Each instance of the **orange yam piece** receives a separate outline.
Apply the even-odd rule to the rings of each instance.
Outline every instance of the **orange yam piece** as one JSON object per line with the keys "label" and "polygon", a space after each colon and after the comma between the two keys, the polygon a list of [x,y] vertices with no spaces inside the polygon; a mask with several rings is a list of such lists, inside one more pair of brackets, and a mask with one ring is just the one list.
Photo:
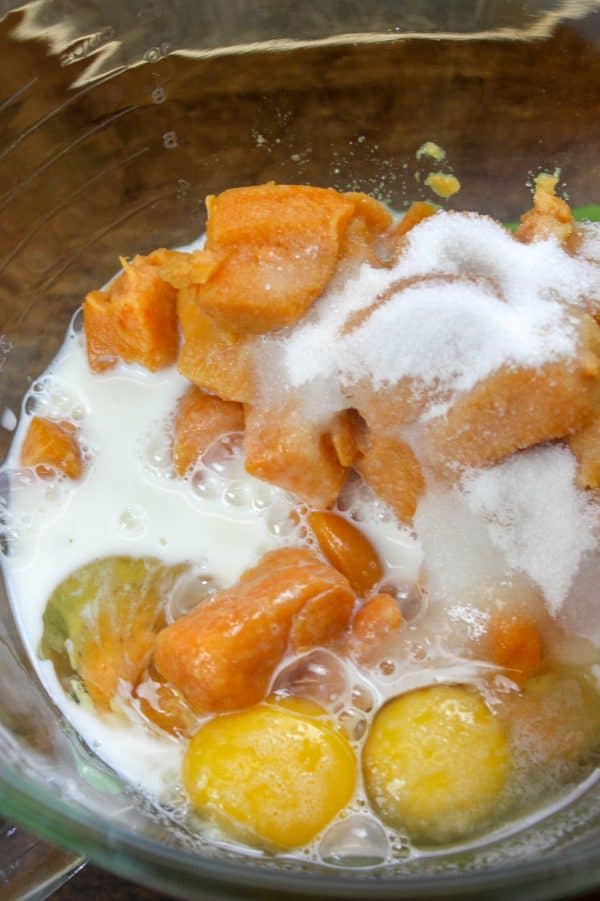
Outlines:
{"label": "orange yam piece", "polygon": [[388,236],[392,241],[396,242],[407,234],[413,228],[426,218],[430,217],[436,213],[436,208],[430,203],[423,201],[415,201],[410,206],[397,224],[393,228]]}
{"label": "orange yam piece", "polygon": [[544,442],[565,437],[578,431],[590,421],[600,398],[600,329],[593,321],[585,316],[581,329],[579,355],[575,360],[551,363],[537,369],[499,369],[457,401],[445,416],[432,422],[428,429],[430,462],[438,472],[457,473],[463,467],[479,467],[493,464],[516,451]]}
{"label": "orange yam piece", "polygon": [[331,564],[348,579],[352,588],[359,597],[364,597],[382,577],[383,573],[382,565],[376,550],[366,536],[348,520],[338,514],[328,511],[314,511],[307,516],[307,523],[316,537],[322,552]]}
{"label": "orange yam piece", "polygon": [[394,598],[389,594],[381,593],[368,600],[357,612],[352,623],[352,628],[350,642],[350,651],[360,663],[367,664],[375,662],[385,651],[386,642],[398,631],[402,623],[402,615]]}
{"label": "orange yam piece", "polygon": [[383,237],[380,244],[382,255],[387,259],[391,261],[397,257],[402,248],[406,234],[413,228],[426,218],[435,214],[436,208],[430,203],[423,201],[415,201],[410,206],[402,217]]}
{"label": "orange yam piece", "polygon": [[[381,434],[389,434],[414,421],[423,413],[432,399],[431,392],[425,388],[419,380],[406,376],[391,385],[374,387],[372,380],[368,378],[359,379],[344,392],[349,405],[353,407],[373,430]],[[371,303],[349,315],[343,327],[343,333],[348,334],[364,327],[375,312],[394,298],[401,296],[403,292],[416,286],[443,287],[448,284],[461,282],[456,275],[425,274],[398,279],[377,295]]]}
{"label": "orange yam piece", "polygon": [[162,248],[152,252],[147,258],[149,262],[158,267],[160,276],[177,290],[183,290],[193,285],[204,284],[217,269],[224,258],[224,254],[216,253],[206,250],[194,251],[190,253],[167,250]]}
{"label": "orange yam piece", "polygon": [[542,666],[542,641],[539,629],[531,616],[521,613],[494,616],[488,630],[489,655],[492,661],[506,670],[509,677],[520,684],[538,673]]}
{"label": "orange yam piece", "polygon": [[354,214],[348,225],[342,250],[342,256],[346,259],[361,263],[366,262],[374,266],[382,266],[382,261],[377,255],[375,248],[378,240],[388,229],[392,221],[391,215],[385,206],[366,194],[357,192],[349,192],[343,195],[354,203]]}
{"label": "orange yam piece", "polygon": [[139,710],[143,717],[164,731],[176,737],[192,737],[198,729],[198,720],[179,691],[169,684],[163,681],[151,664],[145,672],[133,691],[133,697],[139,705]]}
{"label": "orange yam piece", "polygon": [[353,410],[346,410],[337,415],[332,423],[330,436],[332,445],[339,462],[344,467],[348,467],[352,466],[358,452],[357,433],[360,428],[360,418]]}
{"label": "orange yam piece", "polygon": [[196,299],[201,309],[226,329],[258,334],[293,324],[304,314],[323,291],[334,273],[340,254],[346,229],[355,209],[355,202],[331,189],[269,183],[264,185],[231,189],[207,200],[208,214],[206,250],[224,254],[224,259],[210,278],[196,288]]}
{"label": "orange yam piece", "polygon": [[361,451],[354,464],[354,468],[364,480],[385,503],[389,504],[402,522],[411,523],[418,503],[425,489],[425,480],[419,463],[411,448],[406,443],[370,430],[363,440]]}
{"label": "orange yam piece", "polygon": [[585,427],[569,439],[569,445],[578,462],[578,468],[577,481],[580,488],[600,489],[600,416],[597,416]]}
{"label": "orange yam piece", "polygon": [[174,288],[161,278],[158,267],[149,261],[150,257],[136,256],[132,263],[124,263],[125,271],[112,282],[105,291],[91,291],[84,300],[83,311],[88,360],[91,370],[99,372],[111,368],[119,358],[128,363],[138,363],[153,372],[175,364],[179,342],[176,309],[176,293]]}
{"label": "orange yam piece", "polygon": [[347,469],[341,464],[330,436],[337,430],[335,420],[326,426],[316,426],[303,417],[302,412],[291,404],[281,410],[264,410],[254,407],[246,408],[245,449],[245,465],[247,472],[261,479],[293,492],[303,501],[312,506],[325,508],[331,505],[337,497],[346,478]]}
{"label": "orange yam piece", "polygon": [[542,173],[535,179],[534,202],[533,208],[521,216],[520,224],[516,232],[516,238],[524,243],[530,243],[536,240],[546,240],[553,237],[566,244],[574,234],[575,223],[568,203],[555,195],[559,176]]}
{"label": "orange yam piece", "polygon": [[184,338],[177,368],[195,384],[226,399],[249,403],[253,398],[254,376],[251,350],[253,335],[295,323],[327,286],[342,256],[364,259],[379,265],[370,245],[388,227],[391,217],[383,205],[363,194],[342,195],[330,189],[270,184],[251,188],[233,189],[206,200],[209,212],[206,249],[190,254],[159,250],[149,257],[164,279],[179,290],[177,310]]}
{"label": "orange yam piece", "polygon": [[153,254],[148,257],[136,256],[131,263],[123,261],[125,271],[111,283],[105,291],[90,292],[84,304],[84,322],[90,367],[98,372],[113,366],[117,357],[127,362],[138,363],[153,371],[172,365],[176,358],[178,346],[178,331],[175,306],[175,290],[160,277],[157,267],[151,262]]}
{"label": "orange yam piece", "polygon": [[177,363],[178,368],[182,375],[199,387],[216,394],[225,400],[249,403],[254,397],[254,381],[252,355],[252,339],[226,330],[217,324],[199,308],[193,288],[179,291],[177,306],[177,311],[182,331],[183,343]]}
{"label": "orange yam piece", "polygon": [[345,594],[340,597],[337,603],[332,604],[328,593],[316,595],[306,602],[293,621],[290,633],[290,647],[295,652],[304,652],[314,647],[331,647],[338,644],[347,631],[352,615],[355,597]]}
{"label": "orange yam piece", "polygon": [[242,432],[244,427],[244,413],[242,404],[225,401],[217,397],[206,394],[195,387],[190,387],[179,400],[174,425],[173,450],[173,458],[177,472],[183,477],[187,471],[216,439],[225,434],[235,432]]}
{"label": "orange yam piece", "polygon": [[338,267],[337,273],[342,273],[342,277],[347,277],[352,271],[347,264],[351,264],[353,268],[365,262],[372,266],[377,267],[383,265],[382,261],[375,251],[370,231],[368,227],[362,219],[355,217],[350,222],[346,231],[340,264],[342,268]]}
{"label": "orange yam piece", "polygon": [[55,471],[59,471],[71,479],[78,479],[83,473],[83,459],[76,435],[74,426],[69,422],[57,422],[39,417],[32,417],[20,451],[20,461],[23,466],[35,468],[38,474],[43,477],[51,477]]}
{"label": "orange yam piece", "polygon": [[355,408],[371,429],[379,434],[391,433],[416,420],[427,407],[429,400],[426,392],[418,390],[416,383],[411,378],[403,378],[395,384],[375,389],[370,379],[360,379],[345,392],[347,401]]}
{"label": "orange yam piece", "polygon": [[354,214],[353,218],[359,220],[363,223],[369,234],[372,241],[385,232],[389,227],[392,221],[392,216],[386,207],[381,203],[369,195],[361,192],[346,192],[342,196],[347,199],[352,201],[354,205]]}
{"label": "orange yam piece", "polygon": [[[154,661],[159,674],[181,692],[197,714],[218,713],[252,706],[265,698],[274,669],[286,652],[295,619],[305,606],[318,600],[319,615],[327,605],[333,610],[330,622],[337,622],[337,629],[347,628],[355,598],[346,579],[305,549],[282,549],[267,553],[255,567],[245,572],[238,584],[205,601],[196,609],[167,627],[157,637]],[[346,611],[344,618],[335,612],[339,608]],[[305,634],[303,625],[299,635]]]}

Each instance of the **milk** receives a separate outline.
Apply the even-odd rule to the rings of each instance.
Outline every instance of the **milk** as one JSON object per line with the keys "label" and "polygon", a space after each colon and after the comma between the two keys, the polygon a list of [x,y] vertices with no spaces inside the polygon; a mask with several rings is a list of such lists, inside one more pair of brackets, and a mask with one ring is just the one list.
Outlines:
{"label": "milk", "polygon": [[[88,367],[83,335],[72,327],[55,361],[30,390],[6,465],[11,484],[8,512],[12,551],[2,562],[14,617],[38,676],[53,700],[91,748],[127,780],[157,799],[179,784],[183,744],[167,736],[160,737],[135,720],[124,722],[116,716],[101,716],[69,699],[59,684],[51,664],[38,658],[45,606],[53,590],[69,574],[94,559],[111,555],[154,556],[171,565],[188,561],[222,587],[231,585],[268,550],[297,543],[288,516],[294,501],[288,493],[245,474],[241,456],[204,470],[202,478],[179,479],[171,466],[169,441],[173,414],[178,398],[190,385],[174,368],[153,374],[137,366],[121,365],[104,374],[93,374]],[[39,480],[19,467],[20,446],[33,413],[77,421],[86,458],[86,471],[80,482]],[[422,556],[417,539],[390,519],[366,523],[366,531],[403,581],[417,578]]]}

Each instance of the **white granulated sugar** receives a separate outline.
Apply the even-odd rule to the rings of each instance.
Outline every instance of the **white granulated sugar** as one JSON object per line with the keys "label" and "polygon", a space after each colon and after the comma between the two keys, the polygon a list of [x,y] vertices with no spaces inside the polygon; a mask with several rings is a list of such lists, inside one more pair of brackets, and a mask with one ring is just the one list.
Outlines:
{"label": "white granulated sugar", "polygon": [[394,268],[395,276],[404,278],[435,273],[489,279],[495,284],[508,304],[517,308],[526,308],[542,299],[552,299],[558,296],[574,304],[587,294],[592,274],[585,265],[565,252],[554,239],[525,244],[518,241],[498,223],[487,217],[476,214],[448,212],[440,213],[423,221],[408,234],[407,248]]}
{"label": "white granulated sugar", "polygon": [[526,313],[511,306],[493,292],[487,283],[466,281],[448,282],[434,280],[408,288],[377,309],[368,320],[368,324],[343,340],[341,346],[345,356],[343,378],[351,382],[358,376],[370,378],[376,388],[407,378],[415,379],[431,388],[439,385],[445,392],[459,393],[468,390],[487,375],[507,362],[541,366],[549,357],[572,353],[574,345],[573,328],[563,310],[555,303],[533,303]]}
{"label": "white granulated sugar", "polygon": [[577,250],[578,255],[587,260],[596,263],[600,263],[600,222],[587,222],[579,224],[578,228],[579,238],[580,238]]}
{"label": "white granulated sugar", "polygon": [[463,479],[462,488],[470,510],[485,523],[492,542],[504,555],[509,566],[528,575],[542,591],[550,613],[555,616],[565,599],[585,553],[593,548],[596,540],[595,527],[598,521],[598,506],[575,486],[576,462],[569,450],[558,446],[545,446],[523,452],[488,470],[473,471]]}
{"label": "white granulated sugar", "polygon": [[477,586],[500,582],[506,576],[506,563],[500,550],[496,548],[481,521],[471,510],[463,494],[459,491],[430,484],[426,493],[420,500],[414,519],[414,526],[417,537],[423,549],[427,594],[432,604],[450,608],[464,604],[465,598],[470,596]]}
{"label": "white granulated sugar", "polygon": [[[377,269],[365,264],[360,269],[356,276],[341,286],[337,285],[326,293],[291,332],[279,336],[271,343],[281,350],[286,382],[294,389],[319,377],[337,378],[339,374],[339,354],[336,347],[340,340],[342,329],[349,316],[369,305],[378,294],[386,290],[391,282],[389,270]],[[262,345],[268,355],[267,341]]]}
{"label": "white granulated sugar", "polygon": [[[465,392],[503,365],[541,366],[550,360],[571,356],[576,350],[576,330],[571,309],[581,303],[594,284],[596,266],[568,255],[554,239],[522,245],[494,220],[473,214],[440,212],[417,225],[408,235],[403,252],[392,269],[376,269],[364,264],[355,277],[329,291],[314,307],[304,323],[275,339],[279,355],[278,379],[296,388],[319,377],[337,383],[342,404],[344,392],[359,379],[368,379],[377,388],[411,378],[417,390],[424,388],[437,415],[447,409],[459,393]],[[350,315],[375,305],[360,323],[352,323]]]}

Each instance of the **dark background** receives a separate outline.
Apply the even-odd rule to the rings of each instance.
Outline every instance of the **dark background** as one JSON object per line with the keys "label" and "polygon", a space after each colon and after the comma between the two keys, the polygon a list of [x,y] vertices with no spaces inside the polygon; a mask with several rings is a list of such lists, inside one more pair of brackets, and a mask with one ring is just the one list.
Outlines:
{"label": "dark background", "polygon": [[[158,894],[106,873],[92,866],[88,866],[52,896],[53,901],[75,901],[75,899],[89,898],[95,901],[137,901],[157,901],[166,900],[167,896]],[[600,891],[578,896],[574,901],[600,901]]]}

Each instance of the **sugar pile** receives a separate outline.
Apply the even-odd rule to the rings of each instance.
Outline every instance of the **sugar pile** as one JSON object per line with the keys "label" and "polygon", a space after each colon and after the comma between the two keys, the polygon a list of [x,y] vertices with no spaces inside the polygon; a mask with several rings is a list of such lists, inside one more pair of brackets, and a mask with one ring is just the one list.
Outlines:
{"label": "sugar pile", "polygon": [[410,378],[419,389],[426,389],[431,404],[424,416],[443,413],[456,397],[503,365],[536,366],[575,353],[577,328],[571,311],[599,287],[598,269],[590,261],[569,256],[556,241],[520,244],[496,221],[474,214],[441,212],[420,223],[408,234],[402,255],[391,269],[376,269],[364,264],[354,278],[329,290],[297,328],[262,341],[261,362],[272,360],[269,380],[299,388],[318,380],[329,411],[336,396],[341,408],[349,388],[359,380],[368,379],[376,389]]}
{"label": "sugar pile", "polygon": [[488,530],[469,507],[462,492],[457,489],[433,485],[429,487],[419,504],[414,520],[415,531],[423,549],[428,597],[436,604],[451,605],[461,603],[472,588],[490,581],[500,582],[506,567],[501,551],[492,543]]}
{"label": "sugar pile", "polygon": [[597,540],[598,506],[575,486],[576,460],[567,449],[556,446],[545,446],[523,452],[490,469],[473,472],[463,479],[463,490],[470,510],[486,524],[490,540],[504,555],[509,566],[528,575],[543,591],[550,614],[556,614],[565,599],[585,553],[593,548]]}
{"label": "sugar pile", "polygon": [[[572,256],[554,239],[523,245],[494,220],[477,214],[438,212],[409,231],[399,257],[390,270],[363,265],[350,279],[334,284],[296,327],[262,339],[263,404],[275,408],[292,391],[296,407],[312,421],[326,420],[334,412],[352,405],[352,386],[366,383],[376,391],[402,381],[424,398],[420,420],[443,415],[458,398],[501,367],[536,367],[576,355],[579,316],[600,298],[600,268],[597,264],[600,229],[590,225],[581,228],[580,253]],[[427,475],[428,488],[417,509],[414,526],[424,551],[429,593],[448,604],[456,603],[475,586],[519,572],[543,592],[550,612],[556,614],[565,601],[585,555],[595,546],[598,510],[575,485],[575,460],[566,448],[542,447],[522,453],[489,470],[469,472],[456,488],[440,487]],[[419,429],[401,433],[418,451]]]}
{"label": "sugar pile", "polygon": [[[596,627],[592,637],[589,624],[582,633],[581,624],[584,620],[597,621],[597,587],[600,574],[600,557],[596,551],[600,521],[600,506],[594,498],[575,487],[576,461],[568,449],[558,446],[541,446],[522,452],[491,468],[469,471],[455,487],[431,485],[419,504],[413,524],[424,553],[426,586],[432,602],[447,608],[448,612],[466,603],[485,606],[486,591],[493,585],[493,596],[500,596],[502,585],[519,584],[523,577],[542,592],[549,614],[559,617],[572,633],[587,635],[600,644],[600,630]],[[522,597],[525,590],[523,586],[518,592]]]}

